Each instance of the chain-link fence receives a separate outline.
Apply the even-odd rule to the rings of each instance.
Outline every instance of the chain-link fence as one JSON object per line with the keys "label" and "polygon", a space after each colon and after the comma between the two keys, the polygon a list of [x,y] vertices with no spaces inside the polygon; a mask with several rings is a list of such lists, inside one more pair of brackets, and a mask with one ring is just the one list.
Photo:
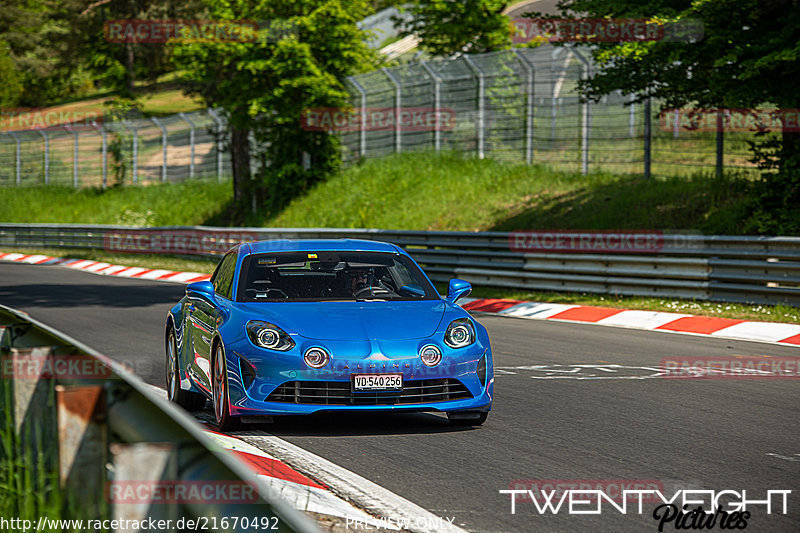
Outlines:
{"label": "chain-link fence", "polygon": [[[497,159],[547,165],[559,170],[588,172],[597,171],[633,174],[688,175],[701,171],[735,170],[756,173],[748,143],[757,139],[753,131],[687,121],[687,113],[662,112],[658,102],[632,104],[633,99],[614,92],[595,103],[581,101],[576,83],[591,74],[593,66],[585,48],[543,46],[424,62],[378,70],[346,79],[354,105],[344,128],[332,123],[327,129],[342,136],[344,163],[400,152],[421,151],[454,151]],[[69,127],[0,132],[0,185],[61,184],[78,187],[180,181],[197,178],[229,178],[232,174],[231,158],[223,141],[226,124],[222,115],[210,110],[164,117],[95,124],[77,129]],[[260,147],[253,145],[254,168]]]}
{"label": "chain-link fence", "polygon": [[230,156],[223,143],[223,135],[226,130],[225,119],[213,110],[199,112],[183,113],[162,118],[143,118],[121,121],[25,130],[0,132],[0,185],[24,185],[47,184],[69,185],[77,187],[160,182],[175,182],[196,178],[221,178],[232,175]]}
{"label": "chain-link fence", "polygon": [[[644,103],[631,104],[634,99],[615,92],[594,103],[581,101],[576,83],[591,74],[593,67],[589,52],[583,48],[546,46],[476,55],[463,55],[457,59],[424,61],[347,78],[353,97],[352,104],[361,128],[343,131],[344,161],[417,150],[448,150],[470,153],[483,157],[548,165],[561,170],[670,175],[684,175],[702,171],[738,170],[755,173],[748,142],[756,139],[755,132],[700,126],[685,112],[662,111],[659,102],[651,101],[649,114]],[[453,114],[451,123],[425,129],[415,127],[412,116],[421,108],[431,109],[442,115]],[[393,108],[390,126],[373,120],[377,112]]]}

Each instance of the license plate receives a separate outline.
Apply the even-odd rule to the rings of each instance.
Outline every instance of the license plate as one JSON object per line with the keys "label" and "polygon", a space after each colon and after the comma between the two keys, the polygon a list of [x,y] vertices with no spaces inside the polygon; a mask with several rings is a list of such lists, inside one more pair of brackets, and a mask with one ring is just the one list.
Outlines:
{"label": "license plate", "polygon": [[353,375],[353,387],[354,391],[375,391],[386,390],[397,391],[402,390],[402,374],[368,374],[364,375]]}

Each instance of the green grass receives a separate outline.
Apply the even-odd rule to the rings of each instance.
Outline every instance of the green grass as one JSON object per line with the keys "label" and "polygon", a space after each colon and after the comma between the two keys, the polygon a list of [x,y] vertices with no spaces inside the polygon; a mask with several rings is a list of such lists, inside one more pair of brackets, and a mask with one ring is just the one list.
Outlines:
{"label": "green grass", "polygon": [[105,191],[95,188],[75,189],[61,186],[5,188],[0,196],[0,221],[20,223],[57,223],[114,224],[140,226],[173,225],[194,225],[201,224],[225,209],[232,196],[231,183],[221,183],[196,181],[177,184],[159,184],[135,187],[113,187]]}
{"label": "green grass", "polygon": [[252,220],[258,225],[281,227],[338,227],[431,230],[499,230],[559,228],[564,229],[692,229],[707,233],[740,234],[753,183],[746,177],[727,176],[721,179],[699,174],[689,178],[656,178],[648,181],[639,177],[595,173],[587,175],[560,172],[544,167],[459,157],[455,155],[405,154],[368,161],[336,175],[293,202],[277,216]]}

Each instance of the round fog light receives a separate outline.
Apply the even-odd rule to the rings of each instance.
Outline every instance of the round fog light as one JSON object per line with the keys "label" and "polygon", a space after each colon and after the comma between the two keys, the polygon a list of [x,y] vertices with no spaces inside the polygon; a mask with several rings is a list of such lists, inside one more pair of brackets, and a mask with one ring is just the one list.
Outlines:
{"label": "round fog light", "polygon": [[327,364],[329,360],[329,356],[326,351],[320,348],[314,347],[307,350],[304,355],[304,360],[309,367],[316,368],[322,368]]}
{"label": "round fog light", "polygon": [[431,367],[435,366],[441,362],[442,356],[441,352],[437,346],[433,345],[425,345],[420,351],[420,356],[423,363],[427,366]]}

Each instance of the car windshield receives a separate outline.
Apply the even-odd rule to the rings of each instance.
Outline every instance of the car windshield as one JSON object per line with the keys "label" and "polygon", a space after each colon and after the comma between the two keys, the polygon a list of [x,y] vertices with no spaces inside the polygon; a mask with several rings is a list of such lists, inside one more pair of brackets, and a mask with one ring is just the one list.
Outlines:
{"label": "car windshield", "polygon": [[236,299],[241,302],[342,301],[430,300],[440,298],[437,292],[413,261],[401,254],[378,252],[319,251],[315,252],[293,252],[254,254],[246,257],[243,262]]}

